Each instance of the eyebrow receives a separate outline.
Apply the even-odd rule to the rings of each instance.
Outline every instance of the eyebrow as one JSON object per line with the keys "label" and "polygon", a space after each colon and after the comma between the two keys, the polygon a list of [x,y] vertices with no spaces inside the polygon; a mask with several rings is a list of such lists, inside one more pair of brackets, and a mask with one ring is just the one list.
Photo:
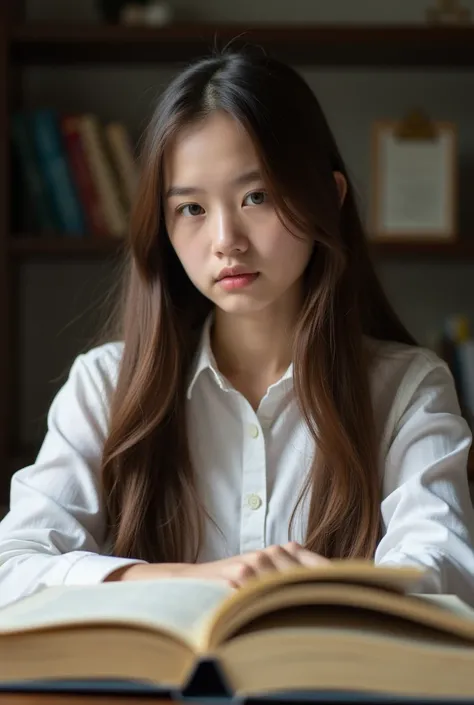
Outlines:
{"label": "eyebrow", "polygon": [[[193,186],[171,186],[166,193],[166,198],[170,198],[174,196],[186,196],[203,193],[206,191],[201,188]],[[243,173],[232,181],[232,185],[240,186],[255,182],[262,179],[261,172],[257,169],[253,169],[253,170]]]}

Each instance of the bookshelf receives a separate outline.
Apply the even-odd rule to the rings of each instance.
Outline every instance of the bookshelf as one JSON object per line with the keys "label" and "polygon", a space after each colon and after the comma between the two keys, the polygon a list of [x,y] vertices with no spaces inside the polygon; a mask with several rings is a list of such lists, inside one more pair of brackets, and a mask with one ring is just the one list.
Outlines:
{"label": "bookshelf", "polygon": [[25,64],[86,63],[104,62],[117,63],[164,62],[187,61],[210,50],[217,43],[220,47],[231,41],[236,46],[249,42],[256,43],[285,60],[298,64],[328,66],[417,67],[474,67],[474,28],[469,26],[462,27],[325,25],[319,26],[295,25],[246,25],[233,23],[219,26],[211,24],[177,24],[163,29],[129,28],[112,26],[43,25],[17,25],[11,31],[11,57],[13,62]]}
{"label": "bookshelf", "polygon": [[112,237],[94,238],[70,238],[35,236],[19,236],[8,240],[8,254],[12,259],[21,260],[37,257],[101,257],[111,255],[119,255],[124,248],[124,243],[121,239]]}
{"label": "bookshelf", "polygon": [[8,455],[8,434],[10,430],[8,414],[8,403],[12,397],[13,389],[10,374],[11,347],[10,302],[10,286],[9,275],[10,261],[7,250],[9,231],[8,203],[10,187],[9,183],[8,144],[7,140],[8,122],[8,91],[9,79],[8,32],[6,12],[4,7],[0,4],[0,387],[3,391],[1,395],[4,399],[0,404],[0,505],[6,504],[6,486],[7,479],[6,474]]}
{"label": "bookshelf", "polygon": [[[173,64],[185,62],[232,40],[235,46],[248,42],[257,43],[273,54],[296,65],[327,67],[371,67],[379,69],[474,69],[474,27],[386,26],[339,25],[335,26],[259,25],[250,27],[240,24],[216,26],[211,24],[176,24],[164,29],[142,29],[100,25],[24,24],[21,0],[1,0],[0,5],[0,390],[0,505],[7,503],[10,472],[34,457],[34,449],[19,448],[15,441],[15,424],[18,414],[14,392],[14,384],[18,372],[15,360],[17,334],[12,312],[15,299],[14,272],[21,263],[36,258],[55,260],[111,257],[120,253],[124,241],[112,237],[75,239],[40,237],[27,233],[13,237],[10,231],[9,200],[11,190],[8,146],[9,114],[18,101],[21,83],[17,78],[25,67],[104,64],[140,66],[145,63]],[[474,260],[474,239],[465,239],[453,244],[401,243],[371,243],[374,256],[381,258],[460,260]],[[474,480],[474,464],[470,474]]]}

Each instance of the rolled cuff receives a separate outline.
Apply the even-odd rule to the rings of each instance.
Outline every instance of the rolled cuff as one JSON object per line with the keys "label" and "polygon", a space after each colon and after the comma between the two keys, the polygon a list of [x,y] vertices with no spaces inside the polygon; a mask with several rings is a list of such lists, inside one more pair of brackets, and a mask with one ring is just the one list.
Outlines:
{"label": "rolled cuff", "polygon": [[76,552],[75,559],[64,577],[63,585],[89,585],[101,583],[112,573],[118,569],[136,564],[140,564],[146,563],[146,561],[129,558],[125,558],[109,556],[105,556],[93,553],[82,553],[78,557]]}

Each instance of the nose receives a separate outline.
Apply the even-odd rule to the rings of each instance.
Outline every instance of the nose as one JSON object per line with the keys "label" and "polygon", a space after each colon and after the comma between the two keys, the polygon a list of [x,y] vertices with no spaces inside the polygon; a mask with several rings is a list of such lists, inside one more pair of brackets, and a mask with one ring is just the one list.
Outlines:
{"label": "nose", "polygon": [[248,248],[248,238],[242,223],[238,219],[237,215],[226,210],[222,210],[215,214],[214,222],[210,223],[212,231],[212,243],[213,255],[224,257],[236,253],[244,253]]}

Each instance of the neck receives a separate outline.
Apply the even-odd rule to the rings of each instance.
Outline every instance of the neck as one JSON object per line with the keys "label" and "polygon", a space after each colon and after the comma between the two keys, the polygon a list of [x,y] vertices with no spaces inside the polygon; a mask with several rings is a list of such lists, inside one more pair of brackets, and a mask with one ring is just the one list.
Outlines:
{"label": "neck", "polygon": [[250,315],[228,314],[216,308],[212,337],[212,347],[218,368],[229,380],[244,376],[251,378],[264,378],[270,382],[281,377],[291,363],[293,334],[297,314],[293,309],[284,310],[271,311],[266,310]]}

